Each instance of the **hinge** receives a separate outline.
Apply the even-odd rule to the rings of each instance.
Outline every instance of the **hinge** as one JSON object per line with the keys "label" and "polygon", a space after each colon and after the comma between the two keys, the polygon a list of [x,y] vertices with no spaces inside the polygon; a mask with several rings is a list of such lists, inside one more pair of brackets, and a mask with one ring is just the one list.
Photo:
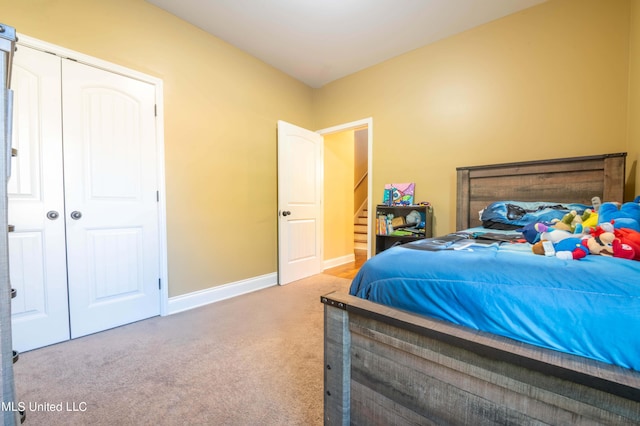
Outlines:
{"label": "hinge", "polygon": [[157,104],[155,104],[154,107],[154,116],[158,117],[157,116]]}
{"label": "hinge", "polygon": [[158,281],[158,288],[160,291],[161,287],[161,278],[159,278]]}
{"label": "hinge", "polygon": [[157,195],[156,199],[157,197],[157,202],[159,202],[159,191],[156,191],[156,197]]}

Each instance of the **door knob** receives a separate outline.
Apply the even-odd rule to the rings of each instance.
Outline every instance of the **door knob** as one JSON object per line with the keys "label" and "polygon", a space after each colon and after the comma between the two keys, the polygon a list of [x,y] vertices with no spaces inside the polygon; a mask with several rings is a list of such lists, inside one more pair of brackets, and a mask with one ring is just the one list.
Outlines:
{"label": "door knob", "polygon": [[82,217],[82,213],[78,211],[73,211],[70,215],[72,219],[77,220],[81,218]]}
{"label": "door knob", "polygon": [[48,219],[53,220],[57,219],[59,217],[59,213],[56,211],[52,211],[54,210],[47,212],[46,216],[47,216]]}
{"label": "door knob", "polygon": [[282,216],[287,216],[291,214],[291,212],[289,211],[283,211],[282,214]]}

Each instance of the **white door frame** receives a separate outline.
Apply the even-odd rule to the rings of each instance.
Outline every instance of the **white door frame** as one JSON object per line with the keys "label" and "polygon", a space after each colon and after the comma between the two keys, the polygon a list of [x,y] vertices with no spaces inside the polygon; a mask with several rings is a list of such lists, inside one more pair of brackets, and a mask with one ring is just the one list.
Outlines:
{"label": "white door frame", "polygon": [[373,117],[367,118],[350,122],[319,130],[315,131],[322,135],[323,135],[361,128],[366,126],[368,131],[368,157],[367,194],[367,205],[369,213],[367,221],[367,259],[371,257],[372,249],[372,237],[371,214],[373,205],[372,188],[373,164]]}
{"label": "white door frame", "polygon": [[163,81],[158,78],[115,64],[52,44],[18,33],[17,49],[22,45],[43,51],[53,53],[59,56],[71,59],[81,63],[152,84],[155,88],[156,108],[156,121],[155,125],[157,154],[157,176],[159,201],[158,207],[159,267],[161,284],[160,299],[160,316],[169,315],[168,306],[168,289],[169,285],[168,276],[166,220],[166,201],[164,145],[164,134]]}

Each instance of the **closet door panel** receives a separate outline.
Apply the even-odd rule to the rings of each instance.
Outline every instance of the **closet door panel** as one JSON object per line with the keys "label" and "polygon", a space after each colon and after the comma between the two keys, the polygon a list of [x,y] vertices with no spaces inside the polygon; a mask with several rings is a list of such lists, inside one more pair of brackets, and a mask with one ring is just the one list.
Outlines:
{"label": "closet door panel", "polygon": [[135,321],[159,314],[159,293],[158,216],[155,129],[155,88],[149,84],[70,61],[63,61],[63,99],[65,186],[70,313],[72,338]]}
{"label": "closet door panel", "polygon": [[15,54],[11,85],[14,91],[13,145],[18,151],[18,156],[12,158],[12,174],[8,184],[8,222],[16,227],[9,235],[10,276],[12,287],[17,290],[17,295],[12,301],[12,332],[14,349],[24,351],[70,339],[69,338],[63,186],[60,69],[60,58],[20,45]]}

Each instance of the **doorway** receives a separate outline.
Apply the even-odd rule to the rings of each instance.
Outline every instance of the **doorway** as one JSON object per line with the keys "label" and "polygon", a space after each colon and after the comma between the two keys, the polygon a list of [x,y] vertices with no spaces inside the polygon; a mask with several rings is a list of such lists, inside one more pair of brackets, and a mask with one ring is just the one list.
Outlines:
{"label": "doorway", "polygon": [[[341,206],[339,198],[332,197],[332,189],[325,186],[326,203],[325,210],[339,210],[339,218],[329,215],[325,219],[325,246],[331,244],[326,240],[349,239],[354,249],[350,252],[344,248],[346,244],[336,247],[325,247],[325,258],[324,269],[336,268],[341,265],[361,262],[361,258],[355,259],[357,253],[364,254],[364,261],[370,257],[372,242],[370,213],[372,197],[372,145],[373,139],[372,119],[368,118],[317,131],[325,137],[325,151],[333,156],[325,155],[325,182],[330,186],[332,182],[330,174],[335,171],[327,168],[334,168],[339,169],[347,163],[352,166],[350,171],[351,175],[336,185],[343,185],[347,193],[352,189],[351,198]],[[361,228],[367,242],[359,247],[353,229]],[[333,233],[331,223],[332,219],[338,230],[349,224],[348,231],[343,231],[339,234]],[[358,155],[358,151],[363,151],[363,155]],[[351,187],[350,179],[354,179]],[[342,199],[347,199],[346,194]]]}

